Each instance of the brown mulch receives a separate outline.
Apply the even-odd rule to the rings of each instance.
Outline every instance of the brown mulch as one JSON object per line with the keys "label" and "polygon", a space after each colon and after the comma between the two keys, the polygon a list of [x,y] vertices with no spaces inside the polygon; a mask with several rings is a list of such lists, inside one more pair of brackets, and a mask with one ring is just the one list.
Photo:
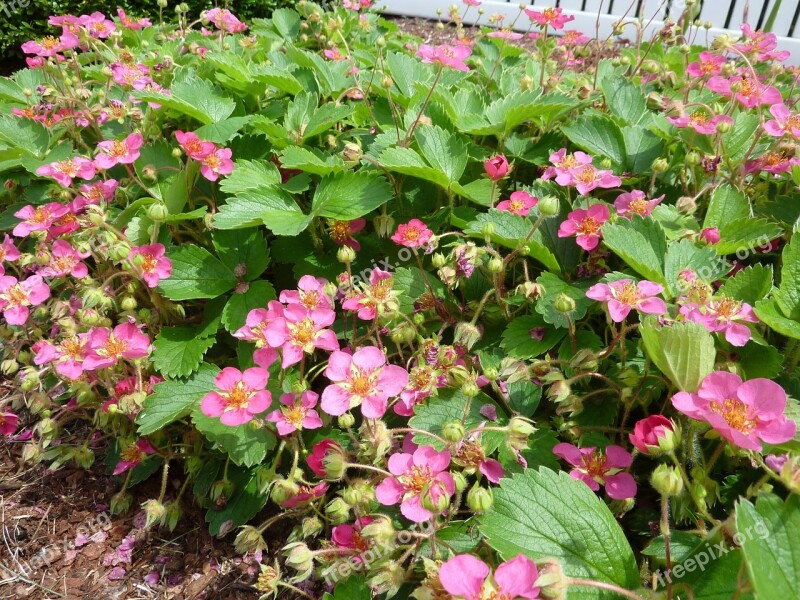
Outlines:
{"label": "brown mulch", "polygon": [[[452,44],[457,36],[457,28],[453,24],[442,22],[440,27],[439,22],[418,18],[409,18],[391,17],[390,20],[397,24],[403,33],[414,35],[422,39],[424,43],[431,45]],[[526,36],[519,40],[507,42],[509,43],[530,50],[536,49],[536,40]],[[472,38],[481,32],[481,28],[465,25],[464,30],[468,37]]]}

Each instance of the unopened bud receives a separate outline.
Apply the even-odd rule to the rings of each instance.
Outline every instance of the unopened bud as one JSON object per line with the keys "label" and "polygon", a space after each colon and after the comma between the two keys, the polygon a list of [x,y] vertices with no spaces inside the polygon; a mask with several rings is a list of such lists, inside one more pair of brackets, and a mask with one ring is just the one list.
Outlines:
{"label": "unopened bud", "polygon": [[492,489],[484,488],[476,484],[476,485],[471,488],[467,495],[467,503],[471,511],[478,514],[486,512],[492,508],[494,500]]}
{"label": "unopened bud", "polygon": [[664,496],[671,497],[679,495],[683,489],[683,481],[681,476],[674,467],[666,464],[660,464],[653,472],[651,476],[651,484],[655,490]]}

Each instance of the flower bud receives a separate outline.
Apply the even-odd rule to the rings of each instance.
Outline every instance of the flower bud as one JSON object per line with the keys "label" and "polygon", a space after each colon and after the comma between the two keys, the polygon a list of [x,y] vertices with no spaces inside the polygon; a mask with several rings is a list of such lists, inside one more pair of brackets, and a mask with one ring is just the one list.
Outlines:
{"label": "flower bud", "polygon": [[169,214],[167,207],[163,204],[159,202],[155,202],[149,206],[146,212],[147,216],[155,222],[159,222],[165,220]]}
{"label": "flower bud", "polygon": [[693,167],[700,164],[702,159],[701,155],[695,151],[691,151],[686,154],[684,161],[686,165]]}
{"label": "flower bud", "polygon": [[148,528],[160,521],[163,518],[167,508],[160,502],[154,499],[151,499],[144,502],[141,506],[145,513],[146,517],[145,528]]}
{"label": "flower bud", "polygon": [[467,504],[473,513],[481,514],[491,509],[493,505],[493,493],[491,489],[482,487],[476,484],[470,490],[467,495]]}
{"label": "flower bud", "polygon": [[649,456],[657,457],[673,451],[679,445],[681,436],[680,428],[672,421],[661,415],[653,415],[637,422],[634,427],[634,432],[629,435],[631,443],[643,453]]}
{"label": "flower bud", "polygon": [[14,375],[18,371],[19,367],[19,363],[14,359],[4,359],[0,364],[0,371],[4,375],[9,376]]}
{"label": "flower bud", "polygon": [[254,553],[260,550],[265,550],[268,546],[259,530],[251,525],[246,525],[241,528],[234,541],[235,551],[239,554]]}
{"label": "flower bud", "polygon": [[122,310],[127,312],[134,311],[138,305],[135,297],[131,296],[124,296],[120,299],[120,303],[119,305]]}
{"label": "flower bud", "polygon": [[397,533],[395,528],[391,520],[384,516],[378,516],[371,522],[362,528],[361,533],[362,537],[369,540],[374,540],[379,547],[384,547],[395,540]]}
{"label": "flower bud", "polygon": [[495,224],[491,222],[487,222],[483,224],[481,231],[482,235],[488,240],[495,232]]}
{"label": "flower bud", "polygon": [[321,533],[324,527],[324,525],[318,516],[310,516],[303,519],[301,523],[301,534],[303,538],[311,538],[315,537]]}
{"label": "flower bud", "polygon": [[344,264],[349,264],[353,262],[356,257],[356,253],[354,249],[347,245],[344,245],[339,248],[337,252],[337,260]]}
{"label": "flower bud", "polygon": [[127,259],[130,253],[131,249],[127,243],[123,242],[116,243],[109,248],[109,258],[114,261],[118,262]]}
{"label": "flower bud", "polygon": [[[337,497],[330,501],[325,507],[324,512],[332,524],[340,524],[349,520],[350,518],[351,505],[346,502],[343,498]],[[360,500],[360,491],[351,491],[351,498],[354,497],[353,494],[358,494]]]}
{"label": "flower bud", "polygon": [[490,273],[494,274],[498,274],[503,272],[504,268],[504,264],[502,259],[495,257],[490,259],[487,265],[487,269]]}
{"label": "flower bud", "polygon": [[661,173],[666,172],[669,168],[669,161],[664,158],[659,158],[654,160],[652,164],[652,170],[656,173]]}
{"label": "flower bud", "polygon": [[353,414],[349,412],[346,412],[338,417],[337,420],[338,425],[345,429],[352,428],[355,422],[355,418]]}
{"label": "flower bud", "polygon": [[703,228],[698,237],[706,243],[711,245],[716,244],[720,241],[721,238],[720,233],[718,228],[714,227]]}
{"label": "flower bud", "polygon": [[388,597],[394,597],[406,578],[406,573],[404,568],[396,562],[390,561],[383,564],[377,572],[367,580],[369,585],[377,594],[387,594]]}
{"label": "flower bud", "polygon": [[480,390],[474,380],[469,378],[461,385],[461,391],[467,398],[471,398],[477,396]]}
{"label": "flower bud", "polygon": [[442,428],[442,437],[449,442],[458,442],[463,439],[465,432],[464,425],[458,421],[453,421],[444,424]]}
{"label": "flower bud", "polygon": [[542,561],[537,561],[539,567],[538,571],[539,575],[534,585],[540,589],[539,595],[544,600],[566,600],[567,582],[567,578],[559,561],[555,559],[545,559]]}
{"label": "flower bud", "polygon": [[273,567],[266,565],[260,564],[261,573],[260,573],[255,585],[256,590],[265,594],[273,594],[277,591],[280,580],[280,575]]}
{"label": "flower bud", "polygon": [[283,549],[286,558],[286,565],[291,567],[299,572],[296,576],[292,578],[292,582],[304,581],[310,577],[314,564],[314,555],[307,545],[301,542],[298,542],[286,545]]}
{"label": "flower bud", "polygon": [[167,0],[157,0],[156,3],[158,7],[163,9],[166,8],[167,8],[168,4]]}
{"label": "flower bud", "polygon": [[440,514],[446,509],[450,502],[450,496],[439,482],[434,481],[426,486],[423,490],[420,495],[422,507],[435,514]]}
{"label": "flower bud", "polygon": [[509,165],[508,161],[504,155],[499,154],[485,161],[484,166],[486,173],[492,181],[498,181],[504,178],[509,173]]}
{"label": "flower bud", "polygon": [[570,313],[574,311],[576,307],[575,300],[569,296],[561,292],[556,298],[554,302],[554,308],[560,312],[565,313]]}
{"label": "flower bud", "polygon": [[732,128],[732,124],[728,121],[723,120],[717,123],[716,129],[718,133],[723,134],[730,132]]}
{"label": "flower bud", "polygon": [[112,496],[110,503],[110,508],[112,515],[121,515],[128,512],[132,504],[134,499],[132,495],[124,491],[122,491]]}
{"label": "flower bud", "polygon": [[454,345],[464,346],[468,350],[472,348],[476,342],[480,340],[481,336],[481,331],[476,325],[466,322],[460,322],[455,326],[454,335]]}
{"label": "flower bud", "polygon": [[299,486],[294,481],[286,479],[277,479],[272,488],[270,497],[276,504],[281,505],[298,494],[299,492]]}
{"label": "flower bud", "polygon": [[455,486],[456,493],[462,493],[466,489],[467,485],[467,481],[465,476],[462,472],[458,471],[453,473],[452,474]]}
{"label": "flower bud", "polygon": [[228,480],[218,480],[213,483],[210,488],[209,495],[210,499],[216,506],[221,507],[225,505],[233,492],[234,492],[235,488],[234,484]]}
{"label": "flower bud", "polygon": [[446,264],[447,260],[445,256],[441,253],[437,252],[432,257],[432,263],[433,267],[438,269],[442,267]]}
{"label": "flower bud", "polygon": [[373,223],[377,232],[379,237],[384,238],[389,236],[394,230],[395,220],[387,214],[380,214],[373,219]]}
{"label": "flower bud", "polygon": [[651,484],[655,490],[663,496],[671,497],[679,495],[683,489],[683,481],[681,476],[674,467],[666,464],[660,464],[653,472],[651,476]]}

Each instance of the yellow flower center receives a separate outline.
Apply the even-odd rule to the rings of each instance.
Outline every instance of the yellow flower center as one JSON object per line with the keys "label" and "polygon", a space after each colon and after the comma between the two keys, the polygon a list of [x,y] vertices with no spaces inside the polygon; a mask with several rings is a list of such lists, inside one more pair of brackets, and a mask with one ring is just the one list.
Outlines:
{"label": "yellow flower center", "polygon": [[78,337],[73,337],[60,342],[60,349],[63,355],[67,356],[74,359],[80,358],[83,352],[84,345]]}
{"label": "yellow flower center", "polygon": [[710,121],[709,117],[705,111],[699,110],[691,114],[689,119],[691,123],[698,125],[705,125]]}
{"label": "yellow flower center", "polygon": [[60,44],[60,40],[53,36],[45,36],[40,42],[40,44],[44,49],[51,50],[55,48]]}
{"label": "yellow flower center", "polygon": [[596,178],[596,172],[594,168],[589,165],[585,165],[575,177],[579,182],[588,184],[594,182]]}
{"label": "yellow flower center", "polygon": [[456,460],[468,468],[478,468],[485,459],[485,455],[482,447],[480,443],[475,441],[464,440],[456,453]]}
{"label": "yellow flower center", "polygon": [[600,228],[600,224],[592,217],[586,217],[582,219],[578,225],[578,233],[581,235],[593,235],[597,234]]}
{"label": "yellow flower center", "polygon": [[292,341],[297,345],[304,348],[308,345],[313,344],[316,336],[316,328],[312,320],[307,318],[302,321],[293,325],[289,325]]}
{"label": "yellow flower center", "polygon": [[621,303],[630,306],[635,306],[639,298],[637,287],[634,283],[625,283],[616,294],[616,299]]}
{"label": "yellow flower center", "polygon": [[141,461],[143,454],[139,448],[136,444],[132,444],[127,447],[120,453],[120,457],[123,462],[127,462],[136,463]]}
{"label": "yellow flower center", "polygon": [[27,294],[22,288],[19,284],[14,284],[16,285],[11,286],[6,293],[9,303],[13,305],[18,305],[27,304],[28,302]]}
{"label": "yellow flower center", "polygon": [[45,223],[50,217],[50,211],[45,208],[40,207],[35,209],[32,218],[29,220],[34,223],[41,224]]}
{"label": "yellow flower center", "polygon": [[646,213],[648,208],[648,204],[646,200],[640,198],[634,200],[630,202],[629,208],[630,212],[644,216]]}
{"label": "yellow flower center", "polygon": [[305,410],[297,404],[296,406],[284,408],[282,411],[285,419],[297,429],[302,429],[302,422],[305,417]]}
{"label": "yellow flower center", "polygon": [[715,309],[716,315],[729,319],[738,314],[741,308],[742,303],[731,298],[724,298],[716,303]]}
{"label": "yellow flower center", "polygon": [[330,233],[332,240],[339,245],[344,245],[350,237],[351,231],[349,223],[346,221],[337,220],[332,223]]}
{"label": "yellow flower center", "polygon": [[351,379],[350,388],[352,394],[362,397],[369,395],[373,388],[373,384],[371,378],[359,372]]}
{"label": "yellow flower center", "polygon": [[240,381],[235,383],[231,391],[221,396],[225,399],[227,408],[238,409],[246,407],[249,403],[250,395],[246,387],[244,382]]}
{"label": "yellow flower center", "polygon": [[118,339],[111,333],[108,339],[97,351],[98,354],[108,357],[115,357],[120,355],[128,349],[128,343],[124,340]]}
{"label": "yellow flower center", "polygon": [[405,489],[407,493],[418,494],[422,492],[425,487],[431,480],[431,475],[428,467],[416,465],[412,467],[410,474],[399,476],[398,480]]}
{"label": "yellow flower center", "polygon": [[117,140],[114,140],[110,155],[117,158],[125,156],[128,152],[127,147],[125,143]]}
{"label": "yellow flower center", "polygon": [[594,479],[602,479],[606,471],[606,459],[602,452],[595,450],[590,457],[584,459],[584,467],[588,475]]}
{"label": "yellow flower center", "polygon": [[749,434],[756,427],[757,419],[751,414],[751,410],[744,402],[737,398],[728,398],[721,402],[715,401],[710,401],[710,410],[722,417],[730,427],[745,434]]}

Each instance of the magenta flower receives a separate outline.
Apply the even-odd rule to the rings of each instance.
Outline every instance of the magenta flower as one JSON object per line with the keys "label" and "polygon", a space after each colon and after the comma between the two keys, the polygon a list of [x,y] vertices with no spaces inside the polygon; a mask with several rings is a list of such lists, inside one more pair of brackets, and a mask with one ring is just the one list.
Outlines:
{"label": "magenta flower", "polygon": [[39,57],[50,57],[66,50],[75,48],[80,44],[77,36],[70,32],[65,30],[60,37],[49,36],[37,41],[28,41],[22,44],[21,48],[24,53],[35,55]]}
{"label": "magenta flower", "polygon": [[[569,183],[561,184],[558,177],[556,178],[557,184],[574,186],[580,194],[585,195],[597,188],[613,188],[621,185],[621,179],[613,174],[612,170],[600,170],[592,165],[588,164],[571,170],[568,175]],[[562,181],[567,178],[561,177]]]}
{"label": "magenta flower", "polygon": [[779,90],[773,86],[768,86],[750,77],[736,76],[726,79],[720,76],[715,76],[710,78],[706,84],[706,88],[728,98],[733,97],[746,108],[751,109],[761,105],[771,105],[783,103],[783,99]]}
{"label": "magenta flower", "polygon": [[433,234],[426,224],[418,219],[412,219],[409,223],[399,225],[395,234],[390,238],[396,243],[400,245],[412,248],[418,248],[426,245],[431,239]]}
{"label": "magenta flower", "polygon": [[484,449],[480,441],[480,434],[461,440],[458,444],[453,457],[453,462],[465,468],[465,474],[479,473],[485,476],[488,481],[497,484],[504,475],[504,470],[501,464],[496,460],[486,458]]}
{"label": "magenta flower", "polygon": [[216,149],[216,145],[212,142],[208,141],[203,141],[195,134],[190,132],[186,133],[179,130],[175,132],[177,140],[188,157],[194,160],[201,161],[214,153]]}
{"label": "magenta flower", "polygon": [[562,186],[572,185],[573,180],[572,175],[573,170],[587,165],[591,165],[592,161],[592,157],[585,153],[580,151],[568,155],[566,147],[550,155],[549,160],[553,166],[547,168],[542,176],[542,180],[549,180],[555,178],[557,183]]}
{"label": "magenta flower", "polygon": [[386,413],[389,397],[398,396],[408,382],[408,372],[400,366],[386,364],[386,358],[382,351],[375,347],[369,346],[360,348],[352,355],[342,351],[336,351],[331,354],[324,375],[333,383],[326,387],[322,394],[321,404],[322,410],[333,416],[338,416],[357,406],[362,405],[362,414],[368,419],[379,419]]}
{"label": "magenta flower", "polygon": [[471,555],[463,554],[452,557],[441,565],[438,576],[443,588],[454,598],[468,600],[481,600],[490,598],[505,599],[523,598],[527,600],[538,600],[540,589],[535,584],[540,575],[534,562],[522,554],[497,566],[493,574],[487,564]]}
{"label": "magenta flower", "polygon": [[758,320],[749,304],[727,297],[724,297],[707,302],[703,307],[693,303],[688,303],[681,307],[680,313],[684,315],[688,321],[702,324],[710,332],[724,333],[725,339],[731,344],[738,347],[744,346],[749,340],[751,336],[751,332],[748,326],[742,323],[756,323]]}
{"label": "magenta flower", "polygon": [[721,240],[721,236],[718,228],[714,227],[709,227],[704,229],[699,233],[699,238],[708,244],[712,245],[717,243]]}
{"label": "magenta flower", "polygon": [[227,175],[233,172],[234,164],[231,158],[232,154],[232,150],[228,148],[217,149],[211,154],[203,159],[200,170],[202,175],[211,182],[216,181],[220,175]]}
{"label": "magenta flower", "polygon": [[96,171],[93,161],[80,156],[73,159],[68,159],[47,164],[40,167],[35,171],[39,175],[51,177],[64,187],[71,187],[73,178],[79,178],[87,180],[94,178]]}
{"label": "magenta flower", "polygon": [[512,214],[525,217],[529,215],[530,210],[538,203],[538,198],[524,191],[515,191],[510,195],[510,199],[499,202],[496,208],[501,211],[508,212]]}
{"label": "magenta flower", "polygon": [[557,44],[560,46],[576,46],[588,43],[591,39],[590,37],[577,30],[567,30],[563,32],[562,36],[557,39]]}
{"label": "magenta flower", "polygon": [[32,231],[48,231],[53,225],[56,220],[61,218],[69,212],[69,207],[56,202],[52,202],[47,204],[35,207],[30,205],[24,207],[15,213],[16,217],[23,220],[16,225],[12,231],[13,235],[19,237],[27,237]]}
{"label": "magenta flower", "polygon": [[30,314],[29,306],[38,306],[50,297],[51,291],[40,275],[33,275],[20,282],[14,276],[0,276],[0,309],[9,325],[24,325],[27,321]]}
{"label": "magenta flower", "polygon": [[614,204],[619,216],[630,219],[632,215],[637,214],[643,217],[650,216],[654,207],[662,202],[665,196],[663,195],[655,199],[648,200],[645,193],[639,190],[632,190],[634,191],[624,193],[617,197]]}
{"label": "magenta flower", "polygon": [[676,432],[675,423],[661,415],[652,415],[637,422],[634,427],[634,432],[628,435],[631,443],[645,455],[656,455],[670,451],[676,447],[679,436]]}
{"label": "magenta flower", "polygon": [[346,310],[356,310],[358,318],[365,320],[373,320],[379,315],[398,307],[397,295],[393,288],[393,277],[391,273],[376,267],[371,271],[369,284],[362,284],[362,293],[354,293],[342,302],[342,307]]}
{"label": "magenta flower", "polygon": [[745,174],[748,174],[760,171],[768,172],[774,175],[779,175],[790,171],[794,165],[800,165],[800,159],[790,154],[784,149],[770,151],[760,157],[745,163]]}
{"label": "magenta flower", "polygon": [[622,447],[613,445],[607,446],[604,452],[593,447],[582,448],[566,443],[558,443],[553,450],[554,454],[564,459],[575,468],[569,473],[573,478],[584,482],[594,491],[598,491],[601,484],[605,486],[606,492],[610,498],[620,500],[635,497],[637,490],[637,486],[632,475],[622,470],[630,466],[632,459],[631,454]]}
{"label": "magenta flower", "polygon": [[333,310],[333,303],[331,299],[324,290],[328,282],[322,278],[316,278],[310,275],[305,275],[298,280],[298,290],[283,290],[279,296],[279,301],[289,305],[296,305],[301,307],[314,317],[320,319],[324,319],[328,318],[328,313]]}
{"label": "magenta flower", "polygon": [[140,331],[139,327],[133,323],[128,322],[116,326],[113,330],[106,327],[96,328],[89,332],[89,352],[83,362],[84,370],[94,370],[113,366],[121,359],[131,360],[146,357],[150,352],[150,340],[148,336]]}
{"label": "magenta flower", "polygon": [[361,533],[364,527],[372,523],[376,519],[366,516],[356,519],[353,525],[347,524],[343,524],[333,527],[331,534],[331,541],[335,547],[345,550],[349,550],[352,561],[357,564],[366,561],[362,555],[375,545],[375,541],[367,538],[363,537]]}
{"label": "magenta flower", "polygon": [[97,11],[89,15],[82,15],[79,19],[80,25],[85,28],[90,36],[96,39],[107,39],[112,33],[116,31],[116,26],[113,21],[107,19],[103,13]]}
{"label": "magenta flower", "polygon": [[113,200],[116,189],[120,183],[114,179],[110,179],[103,181],[99,181],[89,184],[81,185],[79,189],[81,195],[75,198],[83,198],[87,204],[97,205],[102,201],[109,202]]}
{"label": "magenta flower", "polygon": [[641,313],[661,315],[667,313],[667,306],[663,300],[655,297],[664,291],[660,284],[648,281],[642,281],[635,283],[630,279],[623,279],[606,284],[602,283],[595,284],[586,292],[586,296],[591,299],[608,303],[609,314],[614,322],[623,322],[633,308]]}
{"label": "magenta flower", "polygon": [[350,221],[335,220],[330,223],[330,237],[338,246],[348,246],[357,251],[361,249],[360,245],[353,235],[363,230],[366,224],[366,220],[362,218],[358,218]]}
{"label": "magenta flower", "polygon": [[266,388],[269,375],[265,369],[257,367],[249,368],[243,372],[233,367],[226,367],[215,377],[215,384],[219,390],[210,392],[204,397],[201,403],[201,410],[208,417],[219,417],[222,424],[231,426],[242,425],[252,420],[254,416],[266,410],[272,402],[272,395]]}
{"label": "magenta flower", "polygon": [[715,76],[720,74],[723,67],[727,62],[725,56],[714,54],[708,51],[704,51],[700,53],[698,61],[690,63],[687,69],[688,75],[693,78],[699,78],[709,76]]}
{"label": "magenta flower", "polygon": [[[329,438],[326,438],[315,444],[311,452],[307,457],[307,462],[312,471],[320,478],[329,478],[333,479],[340,478],[340,467],[346,456],[346,454],[341,444]],[[337,473],[333,473],[327,469],[334,460],[337,464]]]}
{"label": "magenta flower", "polygon": [[275,319],[283,317],[284,307],[280,302],[273,300],[268,302],[268,309],[259,308],[251,310],[247,315],[245,325],[232,335],[237,338],[255,343],[258,348],[263,348],[269,345],[265,333],[266,327]]}
{"label": "magenta flower", "polygon": [[427,64],[435,64],[444,67],[449,67],[462,72],[468,72],[469,68],[464,61],[471,56],[472,52],[471,48],[462,45],[452,46],[444,44],[434,47],[423,43],[419,48],[416,55],[422,59],[422,63]]}
{"label": "magenta flower", "polygon": [[672,403],[675,408],[691,418],[709,423],[723,438],[743,449],[761,451],[763,442],[769,444],[781,444],[792,439],[796,432],[796,423],[785,415],[787,396],[782,387],[776,383],[764,378],[753,379],[745,382],[736,374],[717,370],[705,377],[696,393],[679,392],[672,397]]}
{"label": "magenta flower", "polygon": [[710,115],[704,108],[699,108],[688,114],[684,113],[677,117],[666,117],[670,123],[679,128],[685,128],[690,127],[700,134],[707,135],[716,135],[719,131],[719,124],[724,123],[732,126],[734,123],[733,119],[727,115]]}
{"label": "magenta flower", "polygon": [[146,283],[148,287],[153,288],[157,286],[160,280],[167,279],[171,276],[172,268],[172,263],[170,259],[165,256],[165,248],[161,243],[138,246],[132,248],[128,259],[141,270],[141,279]]}
{"label": "magenta flower", "polygon": [[202,19],[212,22],[218,29],[228,33],[237,33],[247,29],[247,25],[242,22],[227,9],[219,8],[216,7],[205,11],[200,15]]}
{"label": "magenta flower", "polygon": [[109,169],[118,164],[131,164],[139,158],[140,154],[140,149],[143,144],[143,136],[137,132],[129,135],[122,141],[118,140],[104,141],[98,143],[97,146],[100,151],[95,158],[94,163],[95,167],[99,169]]}
{"label": "magenta flower", "polygon": [[140,91],[145,89],[152,81],[149,75],[149,67],[143,64],[137,64],[132,66],[124,65],[118,62],[111,65],[111,69],[113,80],[119,85],[132,88]]}
{"label": "magenta flower", "polygon": [[144,459],[149,455],[156,454],[157,450],[145,439],[139,439],[134,443],[123,449],[120,454],[120,459],[113,472],[113,475],[120,475],[128,470],[136,467],[141,464]]}
{"label": "magenta flower", "polygon": [[50,259],[47,265],[39,271],[40,275],[48,277],[65,277],[68,275],[79,279],[88,276],[88,268],[81,260],[90,256],[90,252],[80,252],[74,249],[69,242],[62,240],[55,240],[52,245],[50,255]]}
{"label": "magenta flower", "polygon": [[531,20],[536,22],[542,28],[552,28],[556,30],[560,30],[564,28],[565,24],[574,20],[574,15],[568,15],[563,13],[563,9],[559,8],[546,8],[542,11],[538,11],[530,9],[525,9],[525,13]]}
{"label": "magenta flower", "polygon": [[764,123],[764,130],[771,136],[780,138],[785,135],[789,135],[800,139],[800,114],[795,114],[783,103],[770,106],[769,110],[775,119]]}
{"label": "magenta flower", "polygon": [[37,342],[33,347],[35,354],[33,362],[37,365],[55,363],[55,370],[59,375],[74,380],[80,378],[84,371],[83,362],[89,350],[88,334],[82,333],[62,340],[57,345],[44,340]]}
{"label": "magenta flower", "polygon": [[305,354],[312,355],[315,349],[321,349],[330,352],[339,350],[339,344],[336,334],[331,330],[326,328],[335,321],[335,313],[331,310],[323,310],[310,313],[303,307],[297,304],[291,304],[284,311],[283,316],[271,320],[264,330],[264,334],[269,345],[274,348],[281,347],[283,356],[282,361],[283,370],[300,362]]}
{"label": "magenta flower", "polygon": [[297,494],[283,502],[281,506],[285,508],[293,508],[306,505],[315,500],[322,497],[329,488],[329,484],[326,482],[322,482],[314,486],[302,485],[300,486]]}
{"label": "magenta flower", "polygon": [[388,459],[388,468],[393,477],[387,477],[376,488],[375,492],[377,500],[384,505],[400,504],[401,513],[409,520],[417,523],[427,521],[436,515],[422,506],[422,495],[427,494],[437,505],[442,497],[449,497],[456,491],[453,476],[446,470],[450,463],[450,453],[446,451],[438,452],[430,446],[421,446],[412,453],[395,453]]}
{"label": "magenta flower", "polygon": [[576,243],[585,250],[590,251],[597,247],[602,236],[601,227],[610,218],[610,212],[606,204],[595,204],[586,209],[577,209],[570,212],[566,220],[561,223],[558,232],[558,237],[567,237],[576,236]]}
{"label": "magenta flower", "polygon": [[492,181],[498,181],[504,178],[508,174],[509,168],[509,164],[507,158],[503,155],[499,154],[485,161],[484,166],[485,172]]}
{"label": "magenta flower", "polygon": [[117,8],[117,13],[121,23],[126,29],[135,30],[137,31],[152,25],[152,24],[149,18],[133,18],[128,16],[122,8]]}
{"label": "magenta flower", "polygon": [[12,238],[10,238],[8,234],[5,234],[2,243],[0,243],[0,263],[5,262],[13,262],[19,259],[20,253],[14,244]]}
{"label": "magenta flower", "polygon": [[[776,34],[753,30],[748,23],[740,24],[744,41],[737,44],[735,44],[735,48],[745,54],[760,54],[769,53],[777,47],[778,41]],[[760,61],[765,59],[758,57]]]}
{"label": "magenta flower", "polygon": [[280,401],[284,406],[269,413],[267,417],[268,421],[276,423],[276,427],[279,435],[286,436],[299,430],[320,428],[323,424],[315,408],[318,400],[318,393],[308,390],[302,393],[299,398],[295,394],[289,393],[280,395]]}
{"label": "magenta flower", "polygon": [[7,436],[13,435],[18,426],[19,418],[16,414],[8,412],[0,412],[0,434]]}
{"label": "magenta flower", "polygon": [[491,38],[495,38],[509,40],[514,41],[524,38],[523,34],[514,32],[508,29],[503,29],[488,33],[487,37]]}

